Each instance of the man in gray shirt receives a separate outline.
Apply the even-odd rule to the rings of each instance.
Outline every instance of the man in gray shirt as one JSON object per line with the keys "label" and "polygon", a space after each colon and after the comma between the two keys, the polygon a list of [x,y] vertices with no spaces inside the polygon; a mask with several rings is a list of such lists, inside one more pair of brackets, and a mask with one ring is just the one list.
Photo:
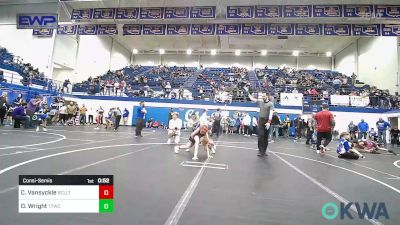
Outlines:
{"label": "man in gray shirt", "polygon": [[263,157],[267,155],[266,153],[268,145],[268,143],[269,131],[273,114],[273,112],[274,106],[272,102],[271,103],[269,97],[265,92],[262,96],[262,99],[257,99],[252,96],[253,95],[248,94],[248,96],[252,102],[256,102],[258,104],[260,112],[259,113],[259,119],[258,123],[259,127],[258,132],[258,145],[259,151],[258,155],[259,157]]}
{"label": "man in gray shirt", "polygon": [[117,131],[119,127],[122,114],[120,109],[119,108],[119,107],[115,108],[114,108],[112,112],[114,117],[115,117],[115,126],[114,131]]}

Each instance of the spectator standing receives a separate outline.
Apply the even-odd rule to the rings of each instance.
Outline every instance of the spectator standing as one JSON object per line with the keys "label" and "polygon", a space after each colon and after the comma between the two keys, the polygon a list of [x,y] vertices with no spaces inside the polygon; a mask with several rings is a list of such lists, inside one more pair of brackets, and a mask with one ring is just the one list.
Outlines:
{"label": "spectator standing", "polygon": [[270,135],[271,140],[270,143],[273,143],[274,141],[274,135],[276,140],[279,136],[279,127],[281,123],[281,121],[279,117],[276,112],[274,112],[272,118],[271,122]]}
{"label": "spectator standing", "polygon": [[141,135],[142,130],[145,125],[145,119],[147,112],[144,101],[141,101],[139,107],[137,108],[136,121],[136,132],[135,136],[138,137],[142,137],[142,133]]}
{"label": "spectator standing", "polygon": [[367,137],[367,135],[369,128],[368,122],[367,124],[364,120],[365,119],[361,119],[361,121],[358,125],[358,139],[362,139],[362,138],[366,139]]}
{"label": "spectator standing", "polygon": [[[322,111],[318,112],[315,116],[316,123],[317,137],[317,153],[320,153],[320,151],[325,152],[325,149],[332,139],[332,131],[335,125],[334,117],[332,113],[328,110],[328,105],[323,103],[322,107]],[[323,146],[322,144],[321,144],[323,139],[325,139]]]}
{"label": "spectator standing", "polygon": [[80,123],[84,125],[84,123],[85,125],[87,121],[86,120],[86,114],[88,110],[87,109],[84,104],[83,104],[81,108],[79,109],[80,113]]}
{"label": "spectator standing", "polygon": [[90,107],[88,111],[88,122],[91,124],[93,124],[93,120],[95,112],[94,111],[92,107]]}
{"label": "spectator standing", "polygon": [[127,125],[128,123],[129,112],[126,107],[123,112],[123,125]]}
{"label": "spectator standing", "polygon": [[247,113],[246,112],[243,118],[244,134],[244,136],[250,136],[250,128],[249,130],[251,123],[251,118],[249,114]]}
{"label": "spectator standing", "polygon": [[4,119],[7,113],[7,108],[6,93],[3,93],[1,97],[0,95],[0,126],[3,126]]}
{"label": "spectator standing", "polygon": [[391,144],[393,147],[396,143],[396,145],[400,145],[399,138],[400,131],[396,126],[394,129],[393,127],[390,131],[391,139]]}
{"label": "spectator standing", "polygon": [[62,125],[65,125],[68,118],[67,110],[67,106],[66,105],[62,105],[59,110],[59,117],[58,122],[62,121]]}
{"label": "spectator standing", "polygon": [[112,112],[113,115],[115,119],[114,127],[114,131],[117,131],[119,127],[121,119],[122,114],[120,108],[118,107],[116,108],[114,108]]}
{"label": "spectator standing", "polygon": [[387,145],[386,140],[386,133],[388,129],[389,127],[390,129],[390,124],[382,119],[383,118],[379,118],[379,119],[376,123],[376,124],[378,131],[378,137],[381,143],[385,146]]}
{"label": "spectator standing", "polygon": [[256,116],[254,115],[252,119],[252,130],[253,128],[252,132],[253,133],[251,134],[256,136],[258,133],[258,121]]}
{"label": "spectator standing", "polygon": [[348,126],[348,131],[350,135],[351,140],[355,140],[356,138],[356,133],[358,129],[358,125],[357,127],[353,122],[354,121],[351,121]]}
{"label": "spectator standing", "polygon": [[295,140],[301,139],[302,137],[303,119],[302,121],[300,114],[294,121],[294,123],[296,131]]}
{"label": "spectator standing", "polygon": [[315,126],[315,115],[317,114],[313,113],[311,117],[307,121],[307,128],[306,141],[306,145],[310,145],[312,142],[312,136],[314,132]]}
{"label": "spectator standing", "polygon": [[[68,120],[72,120],[73,120],[73,118],[76,111],[76,108],[73,102],[69,102],[71,103],[68,106],[67,104],[67,108]],[[75,123],[72,121],[72,125],[73,124]]]}

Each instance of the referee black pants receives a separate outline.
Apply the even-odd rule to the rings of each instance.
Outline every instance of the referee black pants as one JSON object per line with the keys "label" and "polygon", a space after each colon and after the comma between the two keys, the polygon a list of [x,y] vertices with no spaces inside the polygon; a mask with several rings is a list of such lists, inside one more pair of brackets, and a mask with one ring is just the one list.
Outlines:
{"label": "referee black pants", "polygon": [[144,119],[137,118],[136,121],[136,136],[140,136],[142,135],[141,133],[144,126]]}
{"label": "referee black pants", "polygon": [[267,131],[265,124],[267,123],[267,119],[265,118],[260,117],[259,119],[258,126],[259,127],[258,132],[258,147],[259,151],[262,155],[266,154],[267,149],[268,145],[269,129]]}

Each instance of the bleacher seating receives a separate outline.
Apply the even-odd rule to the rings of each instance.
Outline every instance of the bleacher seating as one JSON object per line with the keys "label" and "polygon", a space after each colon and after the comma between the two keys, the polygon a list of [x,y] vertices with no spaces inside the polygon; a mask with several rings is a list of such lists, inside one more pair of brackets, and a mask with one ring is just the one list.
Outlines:
{"label": "bleacher seating", "polygon": [[[172,91],[189,84],[189,86],[185,86],[195,99],[207,99],[214,100],[221,92],[229,94],[233,101],[246,101],[244,87],[248,87],[251,92],[266,92],[276,97],[274,101],[279,101],[279,93],[301,93],[306,97],[329,100],[329,95],[353,95],[369,97],[370,101],[370,106],[380,108],[399,108],[400,96],[390,95],[387,91],[381,90],[356,80],[352,81],[355,77],[347,76],[335,71],[325,70],[296,70],[289,68],[266,68],[249,71],[243,68],[232,67],[228,68],[205,68],[193,76],[198,69],[193,67],[141,66],[129,66],[114,72],[110,71],[93,79],[74,84],[71,90],[75,93],[104,94],[107,84],[114,86],[114,82],[126,82],[122,92],[128,96],[144,96],[163,97],[166,90]],[[15,56],[4,48],[0,48],[0,69],[18,74],[14,76],[14,84],[46,89],[49,85],[49,80],[29,63],[24,63],[21,58]],[[147,95],[155,92],[161,92],[157,95]],[[7,80],[3,75],[0,82]],[[53,91],[58,89],[53,86]]]}

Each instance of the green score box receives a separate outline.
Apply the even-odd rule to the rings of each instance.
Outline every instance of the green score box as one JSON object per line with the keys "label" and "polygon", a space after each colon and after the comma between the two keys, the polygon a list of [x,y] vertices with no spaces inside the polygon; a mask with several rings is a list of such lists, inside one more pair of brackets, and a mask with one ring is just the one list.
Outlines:
{"label": "green score box", "polygon": [[100,199],[99,202],[99,213],[112,213],[114,210],[114,203],[113,199]]}

